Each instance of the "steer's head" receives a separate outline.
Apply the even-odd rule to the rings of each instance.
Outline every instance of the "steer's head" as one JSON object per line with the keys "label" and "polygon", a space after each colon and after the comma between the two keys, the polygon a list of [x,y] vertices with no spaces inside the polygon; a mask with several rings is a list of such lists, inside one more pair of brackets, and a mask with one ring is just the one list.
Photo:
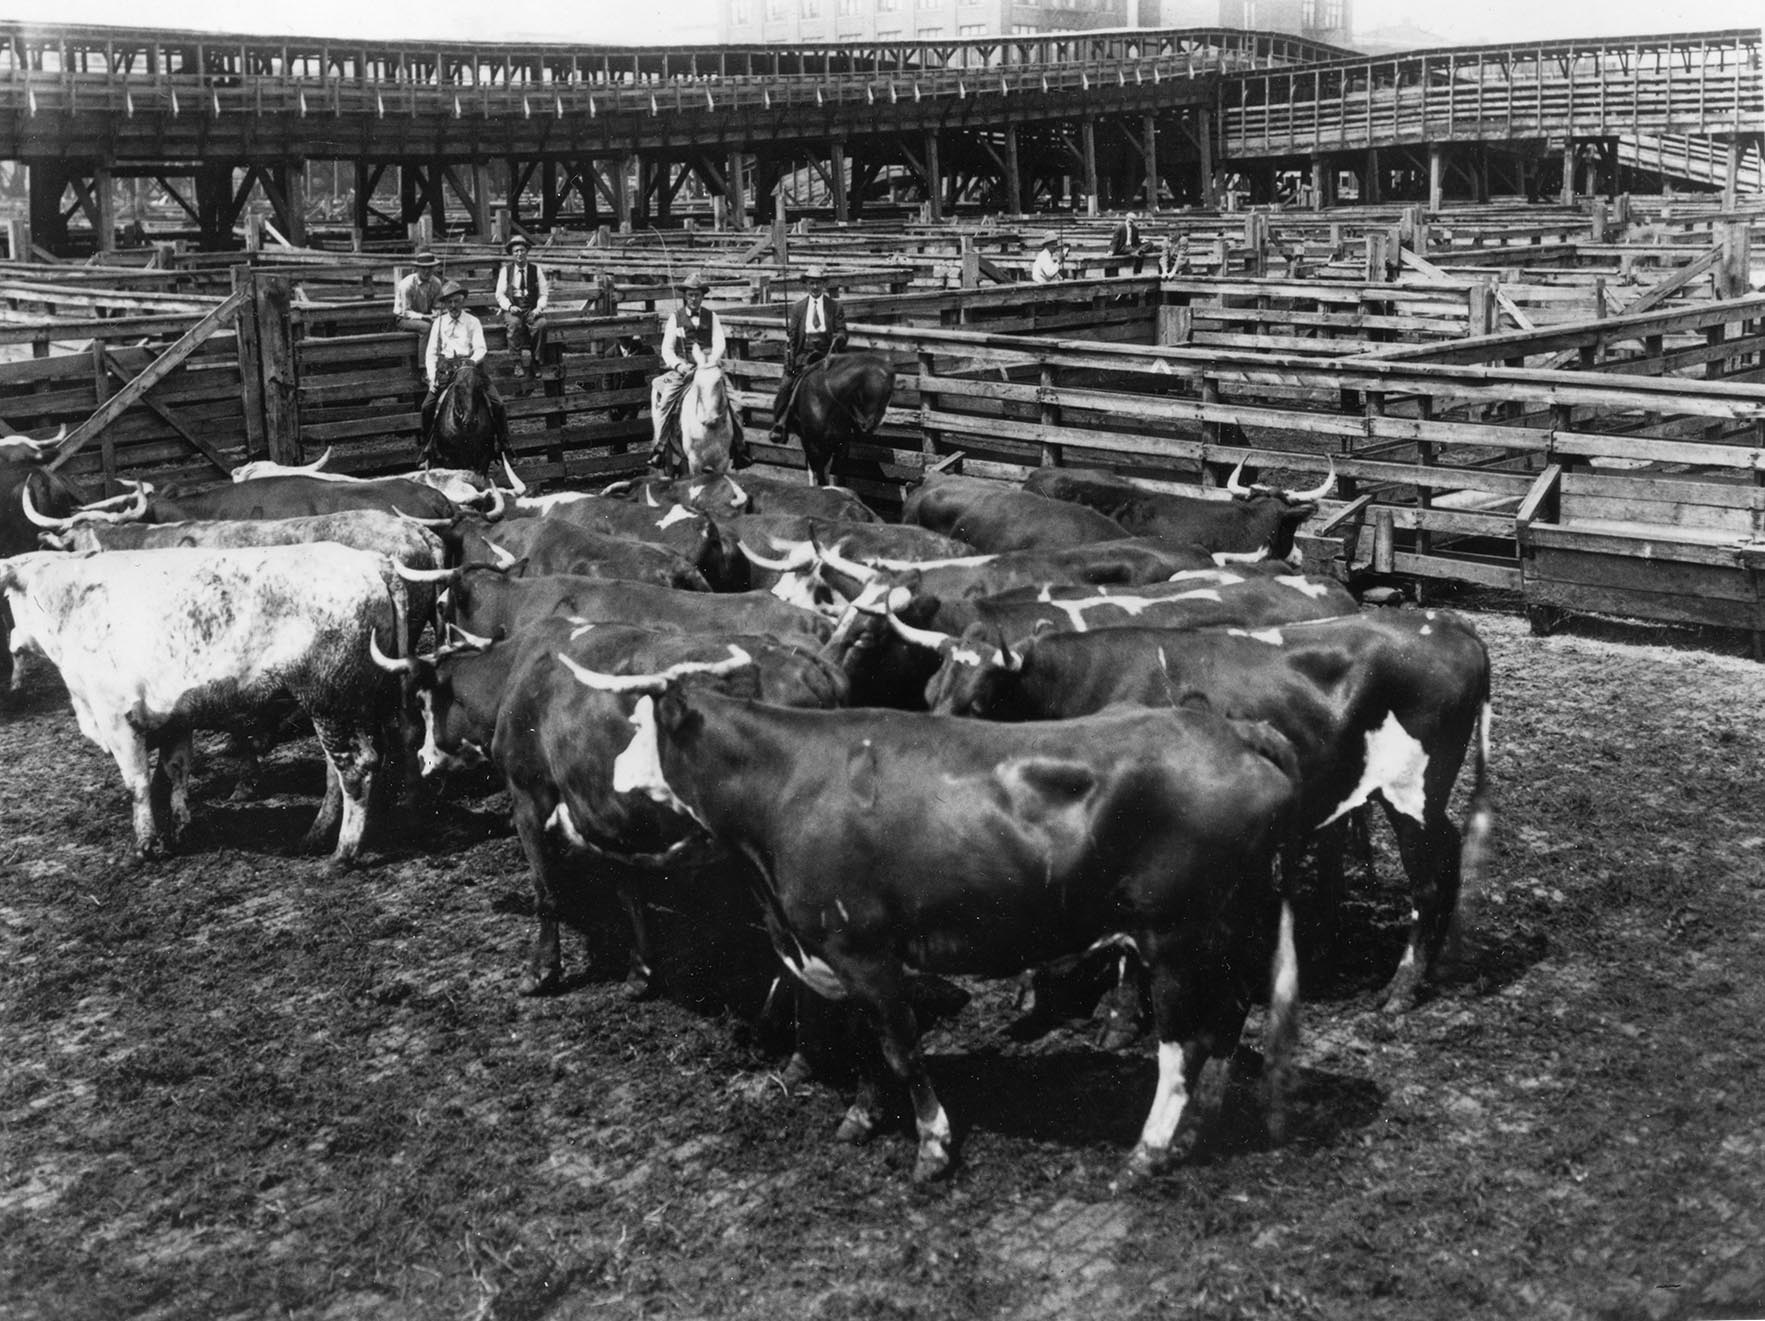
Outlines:
{"label": "steer's head", "polygon": [[1001,694],[1022,669],[1022,655],[1009,645],[997,627],[979,622],[970,625],[958,639],[934,634],[942,640],[937,646],[943,661],[925,688],[926,708],[935,714],[967,715],[982,718],[997,718]]}
{"label": "steer's head", "polygon": [[510,648],[496,648],[493,641],[450,628],[450,640],[432,654],[407,658],[387,658],[373,635],[369,641],[370,653],[377,667],[402,676],[408,685],[408,700],[404,703],[407,743],[416,743],[418,765],[423,776],[476,766],[486,760],[506,679]]}

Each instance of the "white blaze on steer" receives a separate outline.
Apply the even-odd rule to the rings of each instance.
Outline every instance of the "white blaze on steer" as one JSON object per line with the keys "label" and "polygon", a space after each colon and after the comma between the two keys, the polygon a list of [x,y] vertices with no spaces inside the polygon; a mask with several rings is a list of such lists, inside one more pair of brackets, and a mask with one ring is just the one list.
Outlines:
{"label": "white blaze on steer", "polygon": [[1302,576],[1276,576],[1275,581],[1279,584],[1313,599],[1322,598],[1330,592],[1331,585],[1310,580]]}
{"label": "white blaze on steer", "polygon": [[486,539],[484,543],[496,558],[496,567],[505,568],[515,563],[518,557],[500,546]]}
{"label": "white blaze on steer", "polygon": [[546,822],[546,828],[555,831],[572,847],[582,849],[587,847],[587,843],[573,819],[566,803],[560,802]]}
{"label": "white blaze on steer", "polygon": [[1277,628],[1271,628],[1259,630],[1248,630],[1236,628],[1227,629],[1227,635],[1245,637],[1275,646],[1283,645],[1284,639],[1281,631]]}
{"label": "white blaze on steer", "polygon": [[1233,585],[1246,581],[1242,574],[1220,569],[1193,569],[1174,572],[1167,581],[1175,582],[1184,581],[1207,581],[1222,585]]}
{"label": "white blaze on steer", "polygon": [[1327,825],[1369,800],[1374,791],[1380,793],[1392,809],[1420,823],[1424,821],[1425,789],[1424,779],[1428,764],[1428,754],[1420,742],[1404,730],[1394,714],[1388,713],[1383,723],[1368,733],[1366,740],[1366,759],[1360,783],[1320,825]]}
{"label": "white blaze on steer", "polygon": [[694,512],[683,505],[676,504],[667,514],[656,523],[657,528],[664,530],[678,522],[689,521],[695,516]]}
{"label": "white blaze on steer", "polygon": [[1217,591],[1206,589],[1182,593],[1174,597],[1154,598],[1135,596],[1102,596],[1074,601],[1057,601],[1052,598],[1052,588],[1044,587],[1039,597],[1041,603],[1052,605],[1068,615],[1072,632],[1088,632],[1088,625],[1084,617],[1086,611],[1102,607],[1114,606],[1132,617],[1152,608],[1174,601],[1203,600],[1219,603],[1222,599]]}

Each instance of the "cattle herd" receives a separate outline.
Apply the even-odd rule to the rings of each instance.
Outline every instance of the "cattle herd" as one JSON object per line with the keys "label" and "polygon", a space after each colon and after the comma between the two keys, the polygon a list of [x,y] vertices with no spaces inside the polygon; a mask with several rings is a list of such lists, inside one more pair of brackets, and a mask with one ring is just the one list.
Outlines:
{"label": "cattle herd", "polygon": [[[1383,994],[1387,1009],[1406,1010],[1425,989],[1487,844],[1489,660],[1469,624],[1444,611],[1362,608],[1340,584],[1303,577],[1289,565],[1295,530],[1324,494],[1231,484],[1231,499],[1175,497],[1105,473],[1044,468],[1020,489],[933,473],[888,524],[848,491],[752,476],[621,483],[597,493],[513,494],[462,472],[357,481],[309,468],[245,472],[231,485],[185,493],[145,487],[84,506],[50,466],[54,442],[0,441],[0,624],[10,631],[1,666],[55,665],[85,735],[112,753],[133,798],[134,850],[143,857],[173,850],[188,816],[193,731],[220,730],[260,739],[298,708],[315,730],[329,773],[308,843],[346,869],[412,774],[487,762],[508,788],[514,827],[532,873],[539,924],[519,989],[543,995],[561,983],[559,913],[588,889],[616,894],[630,920],[633,983],[657,979],[644,897],[659,871],[708,855],[742,870],[776,954],[803,990],[854,1005],[881,1047],[839,1129],[856,1140],[878,1125],[885,1082],[906,1083],[919,1136],[915,1178],[936,1178],[952,1163],[951,1127],[924,1067],[907,983],[911,972],[1071,981],[1092,961],[1127,968],[1126,999],[1149,1014],[1158,1045],[1157,1087],[1128,1170],[1145,1174],[1166,1162],[1205,1061],[1232,1053],[1254,1000],[1265,995],[1266,1102],[1272,1127],[1296,1024],[1295,900],[1324,927],[1341,898],[1345,826],[1376,800],[1393,828],[1413,907],[1407,947]],[[1463,835],[1448,806],[1468,754],[1472,769]],[[1317,853],[1301,895],[1299,855]]]}

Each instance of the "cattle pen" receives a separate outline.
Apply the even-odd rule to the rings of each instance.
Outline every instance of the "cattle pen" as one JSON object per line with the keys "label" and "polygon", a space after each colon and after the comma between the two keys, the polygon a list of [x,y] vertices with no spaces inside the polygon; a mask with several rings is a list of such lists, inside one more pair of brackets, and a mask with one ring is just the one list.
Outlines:
{"label": "cattle pen", "polygon": [[[1014,496],[1028,479],[1099,468],[1230,510],[1238,482],[1329,491],[1301,508],[1293,562],[1267,578],[1291,591],[1488,653],[1459,691],[1479,711],[1471,771],[1430,788],[1460,822],[1495,806],[1447,961],[1407,1013],[1381,999],[1432,894],[1413,841],[1376,819],[1332,913],[1302,909],[1294,982],[1260,948],[1243,985],[1297,987],[1301,1022],[1286,1076],[1260,1002],[1235,1053],[1203,1075],[1174,1162],[1138,1179],[1127,1163],[1170,1099],[1167,1043],[1132,1033],[1133,1008],[1046,1007],[1035,1034],[1017,983],[964,975],[911,979],[909,1002],[957,1155],[945,1178],[914,1182],[933,1125],[896,1097],[869,1139],[848,1146],[863,1056],[801,1074],[780,958],[810,985],[828,966],[782,944],[776,876],[674,843],[634,900],[614,882],[548,894],[540,870],[602,828],[508,749],[559,758],[595,791],[666,805],[665,738],[706,724],[675,684],[593,707],[577,651],[654,616],[599,617],[576,597],[542,628],[550,705],[467,738],[436,705],[469,691],[461,659],[516,644],[471,637],[464,569],[439,567],[454,617],[410,657],[368,634],[434,774],[374,815],[358,869],[344,876],[301,849],[331,752],[305,729],[201,734],[181,788],[194,807],[173,855],[129,862],[130,802],[72,675],[33,665],[0,704],[0,1318],[410,1319],[1179,1317],[1226,1321],[1529,1317],[1680,1321],[1765,1315],[1765,1056],[1752,1043],[1765,1008],[1765,291],[1765,197],[1748,193],[1757,157],[1708,145],[1697,163],[1732,195],[1574,197],[1573,150],[1563,202],[1492,198],[1489,154],[1462,149],[1479,201],[1295,206],[1214,204],[1147,212],[1161,255],[1112,252],[1113,215],[989,214],[933,200],[728,225],[729,207],[647,231],[607,161],[592,162],[588,225],[524,225],[475,184],[471,234],[434,232],[459,168],[435,158],[411,232],[362,223],[316,247],[245,214],[232,252],[175,239],[76,259],[0,261],[0,435],[47,441],[36,461],[87,500],[221,490],[242,463],[313,464],[361,478],[414,468],[425,388],[418,337],[392,325],[392,291],[422,245],[467,289],[509,417],[512,469],[534,495],[597,492],[645,477],[659,334],[687,270],[703,270],[727,334],[731,395],[757,461],[736,483],[805,491],[803,450],[766,434],[785,363],[785,312],[817,265],[841,291],[854,349],[883,356],[895,378],[882,426],[835,461],[834,479],[875,523],[797,521],[822,573],[821,528],[894,533],[916,493],[947,479]],[[1391,77],[1325,47],[1308,93],[1283,43],[1206,46],[1237,81],[1234,135],[1319,134],[1336,101],[1469,117],[1498,85],[1448,54]],[[951,872],[1024,836],[1045,841],[1047,885],[1085,785],[1079,734],[1058,758],[999,760],[972,831],[933,815],[961,795],[938,750],[926,736],[923,836],[952,832]],[[801,836],[835,840],[874,803],[890,715],[850,751],[789,769]],[[532,376],[518,376],[492,298],[506,237],[521,229],[550,279],[549,335]],[[1439,750],[1392,717],[1354,736],[1364,790],[1394,761],[1419,784]],[[607,106],[702,91],[657,51],[660,71],[559,87]],[[755,740],[721,751],[757,818],[785,799]],[[1179,681],[1159,649],[1168,705],[1266,743],[1268,730]],[[241,102],[244,64],[196,84],[159,69],[157,94]],[[1756,33],[1750,63],[1703,68],[1717,110],[1757,95]],[[53,114],[90,84],[35,68],[15,83]],[[814,670],[832,653],[834,624],[816,616],[779,661]],[[1050,226],[1071,245],[1067,279],[1033,283],[1030,263]],[[828,68],[829,98],[854,115],[867,73]],[[748,114],[783,72],[754,65],[733,76]],[[1291,622],[1219,631],[1276,650],[1306,630]],[[1329,892],[1322,854],[1281,873],[1304,897]],[[672,163],[635,175],[667,221]],[[233,241],[210,176],[201,237]],[[926,80],[927,98],[977,95],[954,67]],[[1441,184],[1442,150],[1418,146],[1415,182]],[[523,85],[473,87],[516,120]],[[939,656],[979,668],[984,628]],[[116,670],[150,645],[104,635]],[[1046,95],[1089,95],[1091,63]],[[657,517],[676,527],[718,520],[684,505]],[[1322,181],[1324,156],[1279,142]],[[1219,602],[1234,565],[1192,593]],[[508,549],[479,582],[528,565]],[[1285,1132],[1263,1122],[1284,1083]],[[335,105],[363,91],[331,74]]]}
{"label": "cattle pen", "polygon": [[[1765,299],[1748,288],[1752,214],[1665,203],[1654,211],[1625,197],[1617,212],[1522,226],[1494,207],[1432,217],[1405,207],[1318,222],[1307,216],[1174,217],[1173,228],[1192,232],[1193,273],[1139,276],[1101,250],[1078,254],[1087,276],[1048,287],[1010,279],[1035,231],[869,226],[860,257],[842,230],[800,225],[738,248],[719,234],[688,231],[660,259],[653,243],[542,247],[557,287],[548,360],[533,380],[505,383],[520,472],[544,481],[611,481],[641,468],[654,357],[620,358],[614,346],[634,337],[650,345],[672,301],[669,269],[705,264],[732,338],[737,399],[751,431],[764,430],[782,357],[782,299],[798,291],[804,262],[823,261],[844,285],[854,345],[886,353],[896,366],[896,394],[878,443],[853,451],[838,478],[887,507],[930,466],[1010,480],[1036,465],[1109,466],[1152,480],[1214,489],[1242,459],[1262,470],[1337,471],[1340,494],[1306,530],[1309,562],[1342,578],[1359,571],[1517,591],[1540,629],[1575,611],[1765,633],[1759,543],[1765,532],[1765,386],[1760,379]],[[330,449],[341,472],[395,471],[414,454],[421,386],[416,337],[388,328],[389,286],[402,270],[399,259],[267,249],[240,264],[166,251],[147,269],[11,267],[0,293],[15,312],[0,337],[33,355],[0,367],[0,416],[16,431],[73,428],[63,473],[105,495],[130,478],[213,481],[244,460],[307,461]],[[446,268],[486,304],[497,257],[471,245],[444,245]],[[796,467],[795,451],[759,444],[766,466]]]}

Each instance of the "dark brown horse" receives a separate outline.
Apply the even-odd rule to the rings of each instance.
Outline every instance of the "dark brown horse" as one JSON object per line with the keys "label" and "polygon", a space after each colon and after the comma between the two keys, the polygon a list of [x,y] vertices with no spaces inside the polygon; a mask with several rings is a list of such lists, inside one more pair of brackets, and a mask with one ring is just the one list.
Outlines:
{"label": "dark brown horse", "polygon": [[794,429],[801,437],[807,465],[817,485],[829,485],[829,465],[844,453],[853,440],[870,438],[881,424],[893,390],[893,370],[888,358],[874,354],[841,354],[822,359],[805,370],[786,412],[785,425],[787,434]]}
{"label": "dark brown horse", "polygon": [[486,371],[478,362],[468,362],[460,367],[437,401],[435,416],[423,457],[425,467],[462,468],[485,477],[492,462],[500,455],[506,459],[509,452],[506,417]]}

